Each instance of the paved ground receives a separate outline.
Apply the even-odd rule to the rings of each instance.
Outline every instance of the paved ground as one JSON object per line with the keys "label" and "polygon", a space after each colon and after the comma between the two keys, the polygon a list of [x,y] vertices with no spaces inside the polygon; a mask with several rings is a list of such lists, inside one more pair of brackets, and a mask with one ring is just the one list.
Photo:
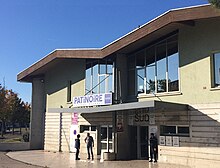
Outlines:
{"label": "paved ground", "polygon": [[[2,156],[3,162],[0,159],[0,168],[14,168],[14,167],[19,168],[33,168],[37,168],[36,166],[32,166],[23,163],[27,163],[34,165],[38,165],[43,167],[58,168],[190,168],[184,166],[167,164],[161,163],[150,163],[146,160],[121,161],[111,161],[99,162],[101,161],[96,159],[93,161],[89,161],[85,159],[87,157],[81,155],[81,160],[77,161],[74,160],[75,154],[73,153],[63,153],[55,152],[35,151],[21,151],[17,152],[10,152],[6,154],[11,158],[16,159],[14,160],[10,159],[6,156]],[[14,161],[18,160],[22,162]],[[5,167],[4,166],[5,163]]]}
{"label": "paved ground", "polygon": [[5,152],[0,152],[0,168],[40,168],[40,166],[35,166],[20,162],[12,159],[7,156]]}

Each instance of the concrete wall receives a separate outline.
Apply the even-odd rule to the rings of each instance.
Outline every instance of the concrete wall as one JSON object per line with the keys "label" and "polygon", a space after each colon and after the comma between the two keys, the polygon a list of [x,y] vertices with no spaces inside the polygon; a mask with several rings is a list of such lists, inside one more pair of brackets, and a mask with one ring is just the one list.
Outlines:
{"label": "concrete wall", "polygon": [[19,143],[0,143],[0,151],[14,151],[29,150],[30,148],[30,143],[28,142],[23,142]]}
{"label": "concrete wall", "polygon": [[45,83],[44,78],[34,78],[32,84],[32,106],[30,122],[30,149],[43,149],[44,139],[44,127],[45,121],[44,123],[45,117],[45,108],[46,110],[45,101]]}
{"label": "concrete wall", "polygon": [[190,166],[194,168],[208,168],[206,167],[212,168],[219,167],[220,163],[220,132],[219,134],[220,126],[219,120],[220,108],[220,103],[214,103],[210,104],[201,104],[191,105],[189,108],[189,117],[190,133],[190,137],[180,137],[180,147],[176,147],[162,146],[159,147],[159,160],[162,162],[176,163]]}

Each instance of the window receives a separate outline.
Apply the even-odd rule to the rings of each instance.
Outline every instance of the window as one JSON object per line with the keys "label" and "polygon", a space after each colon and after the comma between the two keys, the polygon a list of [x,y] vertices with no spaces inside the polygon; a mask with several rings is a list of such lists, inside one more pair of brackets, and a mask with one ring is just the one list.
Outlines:
{"label": "window", "polygon": [[82,133],[86,131],[96,131],[97,127],[96,129],[96,126],[84,125],[80,125],[80,133]]}
{"label": "window", "polygon": [[189,135],[189,126],[169,126],[161,125],[160,128],[160,135],[163,136],[161,135],[170,136],[184,136],[188,137]]}
{"label": "window", "polygon": [[113,61],[109,60],[99,60],[101,61],[97,61],[87,62],[86,71],[86,80],[85,92],[87,96],[87,94],[91,94],[108,93],[113,92],[113,71],[114,67],[113,65]]}
{"label": "window", "polygon": [[[179,77],[178,73],[179,65],[178,42],[178,36],[179,35],[175,34],[148,47],[135,53],[132,57],[128,59],[128,70],[129,86],[130,91],[130,87],[134,85],[136,86],[136,94],[142,93],[149,94],[161,93],[166,92],[179,91]],[[131,76],[133,71],[132,70],[133,66],[135,69],[134,74],[136,75],[136,79],[132,80]],[[135,66],[131,65],[135,64]]]}
{"label": "window", "polygon": [[72,82],[69,80],[67,83],[67,102],[71,102],[71,86]]}
{"label": "window", "polygon": [[214,64],[213,62],[214,68],[214,85],[215,87],[219,87],[220,85],[220,53],[215,53],[213,57]]}

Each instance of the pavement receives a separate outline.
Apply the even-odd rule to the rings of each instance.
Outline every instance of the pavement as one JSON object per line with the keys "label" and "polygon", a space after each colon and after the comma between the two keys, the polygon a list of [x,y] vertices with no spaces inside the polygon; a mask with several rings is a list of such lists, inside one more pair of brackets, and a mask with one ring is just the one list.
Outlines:
{"label": "pavement", "polygon": [[36,166],[25,163],[23,163],[19,161],[17,161],[8,157],[6,154],[6,152],[0,152],[0,168],[40,168],[40,166]]}
{"label": "pavement", "polygon": [[0,152],[0,168],[36,168],[40,167],[51,168],[106,168],[159,168],[190,168],[185,166],[172,164],[162,163],[159,162],[155,163],[149,163],[148,160],[140,160],[120,161],[108,161],[100,162],[100,160],[95,158],[93,161],[89,160],[86,159],[86,156],[82,155],[81,156],[81,160],[75,160],[75,154],[73,153],[59,152],[50,152],[39,150],[31,150],[29,151],[21,151],[4,153]]}

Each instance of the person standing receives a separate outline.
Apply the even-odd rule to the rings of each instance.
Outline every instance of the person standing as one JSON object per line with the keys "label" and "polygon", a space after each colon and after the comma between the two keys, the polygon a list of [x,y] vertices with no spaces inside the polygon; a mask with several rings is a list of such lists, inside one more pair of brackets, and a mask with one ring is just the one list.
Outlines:
{"label": "person standing", "polygon": [[151,132],[150,137],[150,161],[148,162],[152,162],[154,158],[154,162],[157,162],[157,157],[158,145],[158,141],[153,132],[152,134]]}
{"label": "person standing", "polygon": [[87,137],[85,139],[85,143],[87,144],[87,148],[88,158],[86,159],[90,159],[90,154],[91,152],[92,160],[94,160],[93,149],[94,145],[94,141],[92,136],[90,136],[90,133],[87,133]]}
{"label": "person standing", "polygon": [[75,141],[76,155],[75,160],[80,160],[79,156],[80,146],[80,134],[78,134],[77,136],[77,140],[76,138]]}

